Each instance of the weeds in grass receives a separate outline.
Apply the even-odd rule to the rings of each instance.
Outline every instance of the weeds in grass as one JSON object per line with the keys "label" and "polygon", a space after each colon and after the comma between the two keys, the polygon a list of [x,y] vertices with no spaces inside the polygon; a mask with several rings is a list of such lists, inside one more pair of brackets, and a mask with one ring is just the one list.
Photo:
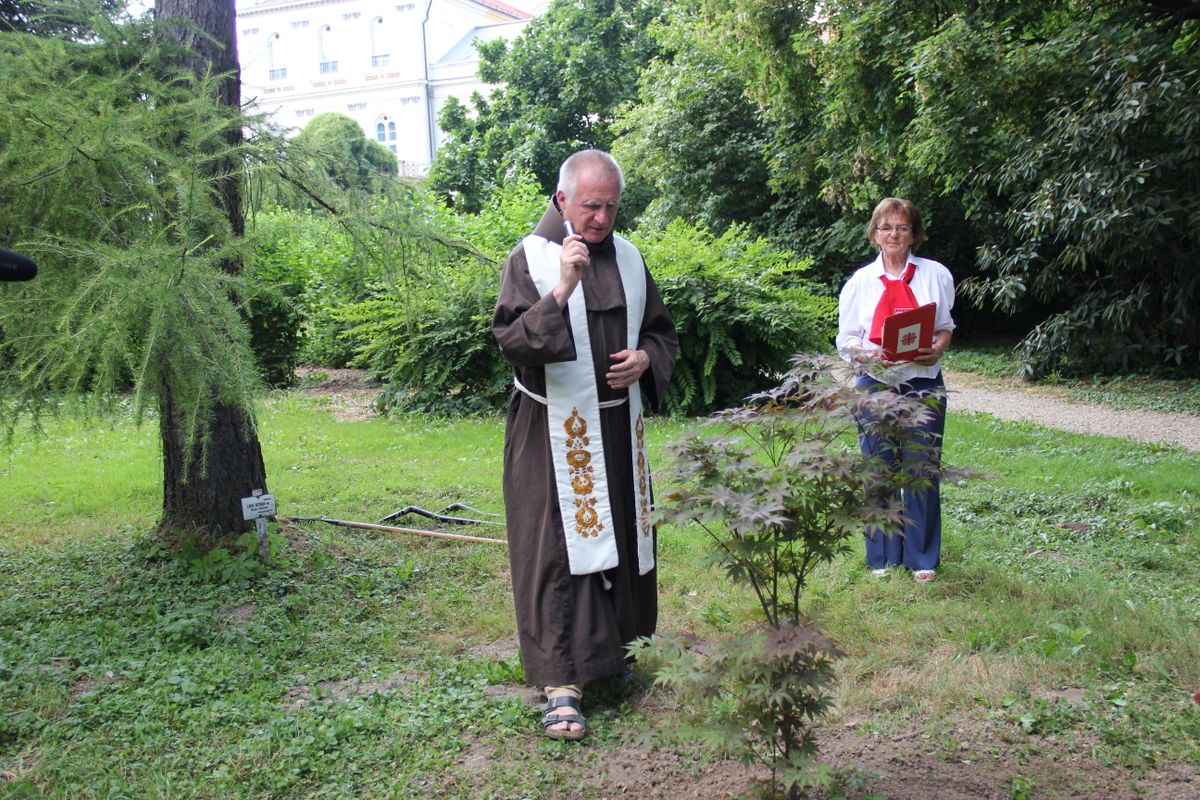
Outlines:
{"label": "weeds in grass", "polygon": [[1032,800],[1036,796],[1034,792],[1038,783],[1033,777],[1015,776],[1012,778],[1009,796],[1011,800]]}

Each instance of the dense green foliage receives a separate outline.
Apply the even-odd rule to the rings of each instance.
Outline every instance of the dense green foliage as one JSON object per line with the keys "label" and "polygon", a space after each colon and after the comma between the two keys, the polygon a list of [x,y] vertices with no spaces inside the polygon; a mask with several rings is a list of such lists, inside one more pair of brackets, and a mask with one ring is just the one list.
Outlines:
{"label": "dense green foliage", "polygon": [[929,254],[950,265],[979,310],[997,309],[1023,324],[1025,371],[1034,376],[1051,369],[1200,368],[1200,336],[1194,312],[1197,287],[1192,271],[1180,267],[1196,249],[1196,174],[1197,78],[1200,56],[1195,4],[1179,4],[1171,13],[1151,2],[902,3],[898,0],[778,4],[715,0],[707,5],[711,26],[735,31],[728,54],[774,129],[769,160],[773,187],[792,196],[798,249],[837,264],[861,259],[861,224],[875,203],[886,194],[910,197],[925,211],[931,232]]}
{"label": "dense green foliage", "polygon": [[[634,237],[676,322],[680,341],[675,375],[665,397],[666,409],[688,415],[739,403],[746,395],[771,384],[797,350],[826,348],[833,333],[834,301],[828,297],[817,296],[805,280],[805,262],[733,227],[719,236],[679,220],[663,230],[643,230]],[[419,278],[400,282],[344,309],[339,318],[355,323],[348,334],[357,343],[355,361],[391,386],[384,398],[385,407],[437,411],[475,411],[500,408],[511,389],[510,372],[491,337],[491,322],[503,261],[541,215],[546,203],[531,176],[508,185],[495,204],[477,215],[445,216],[443,227],[473,245],[473,251],[446,251],[447,260],[430,260]]]}
{"label": "dense green foliage", "polygon": [[83,394],[102,401],[132,385],[139,412],[151,406],[164,385],[170,385],[191,437],[202,430],[215,403],[249,408],[258,378],[246,328],[235,301],[247,293],[243,281],[224,267],[243,258],[247,245],[232,229],[208,166],[231,163],[235,172],[250,170],[258,157],[257,144],[229,145],[226,135],[248,124],[239,111],[216,103],[213,82],[172,70],[168,46],[148,47],[149,29],[130,25],[105,27],[89,44],[0,33],[0,189],[10,246],[34,256],[42,269],[37,281],[6,288],[0,298],[0,330],[5,331],[5,385],[32,403],[48,393]]}
{"label": "dense green foliage", "polygon": [[346,303],[360,300],[372,280],[348,232],[332,219],[309,212],[279,210],[257,214],[252,221],[256,250],[247,265],[247,274],[257,289],[248,306],[255,352],[268,383],[275,385],[288,384],[298,363],[319,364],[334,367],[345,367],[353,355],[353,344],[344,334],[348,326],[334,317],[334,311]]}
{"label": "dense green foliage", "polygon": [[555,187],[559,165],[571,153],[587,147],[609,148],[612,141],[611,125],[616,106],[635,97],[639,68],[652,58],[657,48],[647,31],[649,24],[663,13],[664,0],[589,0],[585,2],[556,2],[532,22],[509,49],[503,39],[481,44],[479,76],[488,82],[507,85],[485,99],[477,94],[472,99],[473,113],[455,100],[448,101],[438,121],[448,138],[440,147],[429,177],[430,189],[445,196],[458,209],[476,213],[512,174],[531,172],[548,195]]}
{"label": "dense green foliage", "polygon": [[620,107],[614,126],[613,154],[623,166],[628,184],[635,193],[646,193],[650,199],[640,221],[662,228],[677,217],[719,232],[732,224],[754,222],[768,215],[778,200],[766,185],[769,174],[764,155],[771,133],[757,107],[746,96],[740,76],[726,61],[719,47],[696,33],[697,20],[688,14],[690,3],[670,6],[670,17],[650,29],[664,52],[645,67],[639,78],[637,99]]}
{"label": "dense green foliage", "polygon": [[510,370],[503,361],[491,335],[491,318],[499,287],[500,268],[509,251],[530,230],[545,208],[545,199],[530,176],[513,180],[489,207],[477,214],[456,216],[428,209],[440,228],[457,241],[471,245],[444,251],[442,258],[429,261],[419,275],[402,280],[343,308],[336,316],[352,326],[346,335],[356,341],[354,364],[366,367],[389,386],[381,401],[385,408],[448,412],[477,412],[498,408],[511,390]]}
{"label": "dense green foliage", "polygon": [[60,0],[0,0],[0,32],[28,33],[40,36],[62,35],[81,40],[85,40],[93,34],[97,24],[103,25],[102,18],[122,10],[127,4],[127,0],[89,0],[85,2],[64,2]]}
{"label": "dense green foliage", "polygon": [[981,249],[982,280],[972,287],[974,296],[1012,312],[1031,300],[1062,309],[1034,327],[1020,347],[1028,375],[1038,376],[1052,370],[1123,372],[1132,368],[1197,366],[1200,341],[1200,276],[1193,264],[1200,247],[1200,204],[1195,187],[1200,186],[1200,55],[1179,58],[1171,42],[1152,30],[1117,27],[1110,31],[1066,30],[1032,58],[1073,64],[1086,93],[1055,96],[1043,129],[1026,137],[993,176],[1000,189],[1013,192],[1013,206],[1004,219],[1011,238]]}
{"label": "dense green foliage", "polygon": [[[411,210],[454,246],[425,246],[419,264],[396,273],[381,269],[331,222],[293,211],[258,216],[256,238],[260,245],[250,269],[264,292],[250,303],[256,314],[272,314],[285,332],[298,330],[300,335],[260,347],[260,357],[334,366],[361,365],[389,387],[382,400],[385,408],[450,413],[499,409],[511,390],[510,372],[491,337],[491,318],[499,286],[500,268],[511,249],[531,230],[547,204],[533,175],[512,179],[488,207],[477,214],[457,214],[415,204]],[[807,279],[808,263],[734,226],[720,236],[678,220],[663,230],[644,229],[633,237],[646,259],[680,331],[681,349],[665,406],[674,413],[697,413],[739,403],[745,396],[771,384],[798,350],[826,348],[832,336],[833,298],[820,296]]]}
{"label": "dense green foliage", "polygon": [[664,403],[671,412],[694,414],[740,404],[747,396],[775,384],[797,352],[826,350],[833,337],[837,307],[833,298],[816,295],[807,279],[808,262],[759,238],[752,238],[747,230],[734,225],[718,236],[703,228],[677,219],[663,230],[641,230],[635,237],[674,320],[680,341],[674,375]]}
{"label": "dense green foliage", "polygon": [[[643,32],[642,60],[604,62],[622,76],[640,71],[636,93],[613,107],[615,80],[578,81],[566,42],[592,35],[597,23],[581,21],[579,4],[555,3],[508,55],[499,44],[485,50],[481,75],[506,83],[472,116],[461,106],[448,110],[452,142],[435,163],[435,185],[475,209],[514,161],[532,166],[545,185],[556,160],[575,146],[612,144],[630,175],[627,209],[659,227],[679,216],[719,231],[736,222],[814,260],[812,274],[832,286],[871,255],[861,229],[872,207],[885,195],[910,197],[924,211],[931,235],[923,253],[950,265],[963,289],[957,311],[966,333],[998,327],[1022,336],[1023,372],[1032,378],[1056,371],[1200,369],[1200,328],[1195,321],[1197,281],[1186,265],[1197,248],[1197,99],[1200,95],[1200,5],[1129,0],[914,4],[893,0],[778,3],[710,0],[669,4]],[[544,30],[559,33],[557,48],[531,46]],[[591,136],[578,135],[578,120],[597,122]],[[543,110],[543,104],[573,109],[567,116]],[[554,95],[561,86],[572,88],[568,103]],[[589,98],[588,114],[577,110],[580,98]]]}
{"label": "dense green foliage", "polygon": [[346,115],[328,112],[313,117],[292,141],[297,149],[292,152],[292,159],[306,158],[342,191],[351,190],[369,195],[381,192],[387,178],[394,178],[399,174],[396,158],[387,148],[366,136],[358,123]]}
{"label": "dense green foliage", "polygon": [[270,387],[290,385],[299,364],[318,364],[330,367],[345,367],[353,356],[353,343],[344,335],[348,326],[334,317],[335,311],[346,303],[362,298],[373,281],[351,234],[336,220],[317,211],[276,209],[256,213],[250,220],[250,234],[256,246],[246,265],[246,276],[255,289],[247,305],[252,344],[263,376]]}

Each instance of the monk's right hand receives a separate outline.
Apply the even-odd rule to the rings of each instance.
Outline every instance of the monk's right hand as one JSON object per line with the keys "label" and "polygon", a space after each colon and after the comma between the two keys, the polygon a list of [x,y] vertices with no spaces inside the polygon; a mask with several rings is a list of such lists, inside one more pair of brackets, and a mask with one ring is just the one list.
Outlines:
{"label": "monk's right hand", "polygon": [[560,279],[554,290],[554,296],[560,307],[565,307],[570,296],[574,291],[580,280],[584,270],[590,263],[590,253],[581,235],[575,234],[565,238],[560,258]]}

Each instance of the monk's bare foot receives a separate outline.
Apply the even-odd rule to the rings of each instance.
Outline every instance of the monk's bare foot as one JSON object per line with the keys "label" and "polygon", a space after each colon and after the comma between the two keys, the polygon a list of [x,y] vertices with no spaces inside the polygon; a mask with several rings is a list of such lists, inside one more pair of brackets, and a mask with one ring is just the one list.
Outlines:
{"label": "monk's bare foot", "polygon": [[541,721],[546,736],[553,739],[574,740],[582,739],[586,733],[586,721],[580,711],[581,706],[580,698],[572,696],[558,696],[549,700],[542,706],[543,716]]}
{"label": "monk's bare foot", "polygon": [[[551,725],[545,730],[550,731],[568,733],[577,733],[583,731],[584,727],[577,722],[569,721],[565,721]],[[557,717],[567,715],[573,716],[575,712],[569,708],[556,709],[548,713],[548,716]]]}

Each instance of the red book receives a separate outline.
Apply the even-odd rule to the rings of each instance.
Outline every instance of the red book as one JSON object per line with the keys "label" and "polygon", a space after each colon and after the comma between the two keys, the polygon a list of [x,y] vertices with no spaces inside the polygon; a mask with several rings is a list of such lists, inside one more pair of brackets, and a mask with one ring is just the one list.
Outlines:
{"label": "red book", "polygon": [[931,348],[935,321],[936,303],[930,303],[914,309],[900,310],[885,318],[881,339],[881,344],[886,359],[892,361],[911,361],[918,356],[920,348]]}

